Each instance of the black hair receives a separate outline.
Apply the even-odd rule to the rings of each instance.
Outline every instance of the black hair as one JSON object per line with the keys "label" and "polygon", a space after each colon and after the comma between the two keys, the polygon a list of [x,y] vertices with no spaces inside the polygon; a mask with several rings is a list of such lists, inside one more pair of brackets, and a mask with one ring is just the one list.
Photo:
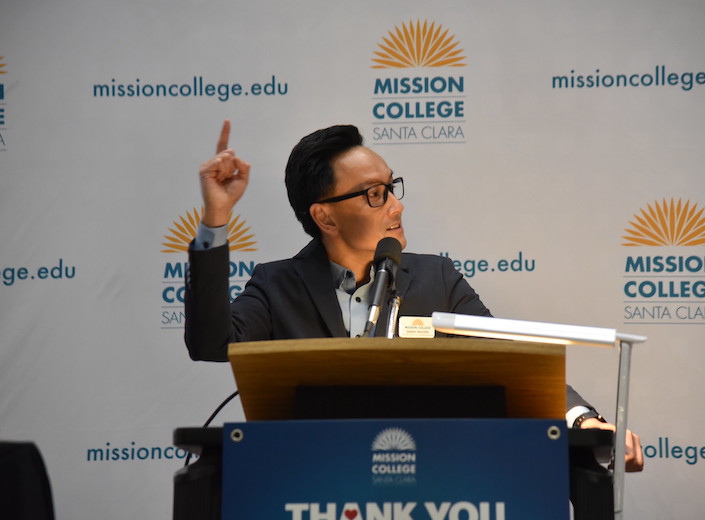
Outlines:
{"label": "black hair", "polygon": [[290,204],[306,232],[313,237],[320,236],[320,230],[309,214],[309,209],[311,205],[320,200],[332,190],[335,180],[331,163],[337,156],[363,143],[363,139],[356,127],[351,125],[337,125],[318,130],[304,137],[292,150],[285,171],[285,183]]}

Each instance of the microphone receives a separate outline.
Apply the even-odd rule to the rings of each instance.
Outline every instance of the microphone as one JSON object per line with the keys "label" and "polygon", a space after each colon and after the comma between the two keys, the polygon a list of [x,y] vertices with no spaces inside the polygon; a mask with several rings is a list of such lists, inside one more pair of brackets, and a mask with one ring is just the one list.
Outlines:
{"label": "microphone", "polygon": [[372,333],[376,325],[384,298],[388,288],[393,281],[399,264],[401,259],[401,244],[397,239],[390,237],[385,237],[379,241],[375,253],[373,263],[375,267],[375,277],[371,291],[372,295],[369,311],[368,319],[362,337],[369,337]]}

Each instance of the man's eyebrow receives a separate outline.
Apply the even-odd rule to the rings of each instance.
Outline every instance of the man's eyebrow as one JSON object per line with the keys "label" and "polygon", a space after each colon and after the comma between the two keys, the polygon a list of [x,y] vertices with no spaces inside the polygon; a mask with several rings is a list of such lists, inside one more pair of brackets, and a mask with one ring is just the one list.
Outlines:
{"label": "man's eyebrow", "polygon": [[394,175],[392,171],[390,169],[390,173],[387,182],[381,181],[374,184],[372,185],[385,184],[390,184],[394,179]]}
{"label": "man's eyebrow", "polygon": [[372,180],[362,183],[358,185],[353,189],[356,191],[361,191],[371,187],[376,186],[382,184],[388,184],[394,180],[394,175],[392,170],[390,170],[389,178],[387,183],[382,180]]}

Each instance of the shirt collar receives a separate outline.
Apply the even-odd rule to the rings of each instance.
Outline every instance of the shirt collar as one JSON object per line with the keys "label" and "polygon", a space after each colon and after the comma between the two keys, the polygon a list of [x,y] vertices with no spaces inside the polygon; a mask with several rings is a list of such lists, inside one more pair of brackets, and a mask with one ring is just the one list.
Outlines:
{"label": "shirt collar", "polygon": [[331,270],[334,282],[336,288],[348,293],[351,294],[356,290],[356,277],[352,271],[332,261],[330,261]]}
{"label": "shirt collar", "polygon": [[[337,288],[349,294],[353,294],[357,288],[357,281],[354,273],[350,270],[332,261],[329,261],[336,290]],[[374,269],[371,265],[370,270],[370,284],[374,279]]]}

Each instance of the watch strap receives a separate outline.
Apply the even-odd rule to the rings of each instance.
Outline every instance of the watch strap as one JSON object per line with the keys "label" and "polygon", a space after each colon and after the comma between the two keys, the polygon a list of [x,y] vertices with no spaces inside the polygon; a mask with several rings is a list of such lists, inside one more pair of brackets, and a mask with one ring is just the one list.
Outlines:
{"label": "watch strap", "polygon": [[595,418],[601,422],[606,423],[607,421],[598,413],[594,409],[584,413],[578,416],[574,421],[572,427],[574,429],[580,429],[583,422],[588,419]]}

